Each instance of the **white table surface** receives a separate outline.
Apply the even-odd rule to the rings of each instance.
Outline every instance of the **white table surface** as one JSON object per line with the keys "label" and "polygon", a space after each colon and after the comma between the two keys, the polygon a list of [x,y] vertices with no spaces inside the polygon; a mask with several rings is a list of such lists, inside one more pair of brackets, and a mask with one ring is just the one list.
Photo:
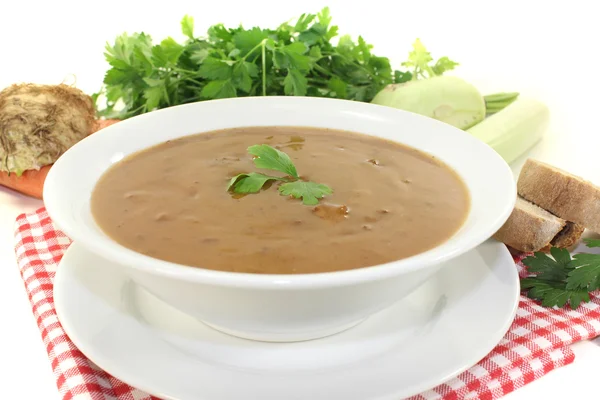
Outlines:
{"label": "white table surface", "polygon": [[[501,2],[430,0],[426,2],[385,1],[373,0],[357,2],[303,0],[299,2],[265,1],[228,1],[212,2],[171,0],[152,7],[149,1],[106,0],[92,4],[79,1],[55,0],[56,1],[4,2],[0,8],[0,40],[2,52],[0,68],[0,88],[16,82],[58,83],[75,75],[78,87],[91,94],[100,87],[106,67],[102,54],[104,43],[122,32],[143,30],[158,39],[171,35],[180,40],[179,21],[186,12],[196,18],[197,32],[204,32],[208,25],[217,23],[272,26],[306,12],[314,12],[329,4],[334,23],[340,25],[340,32],[363,36],[377,47],[373,50],[397,63],[404,59],[414,38],[419,36],[435,57],[446,55],[462,63],[456,74],[471,81],[485,93],[514,90],[544,100],[551,108],[552,122],[545,139],[529,155],[552,163],[600,184],[600,169],[595,162],[600,151],[600,130],[597,125],[600,76],[597,71],[600,54],[596,16],[591,7],[593,2],[583,0],[559,1],[506,0]],[[15,262],[13,250],[13,224],[18,213],[35,210],[42,203],[0,188],[0,301],[2,313],[0,324],[0,398],[15,400],[25,399],[54,400],[59,399],[50,365]],[[576,361],[505,397],[509,400],[546,398],[597,397],[596,367],[600,361],[600,347],[590,341],[573,345]],[[523,160],[514,163],[514,169],[517,173]]]}

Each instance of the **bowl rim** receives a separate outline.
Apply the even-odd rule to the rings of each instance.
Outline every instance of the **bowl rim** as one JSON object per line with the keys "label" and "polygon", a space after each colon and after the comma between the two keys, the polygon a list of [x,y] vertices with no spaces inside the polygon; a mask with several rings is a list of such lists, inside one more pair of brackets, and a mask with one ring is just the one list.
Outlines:
{"label": "bowl rim", "polygon": [[[510,191],[507,198],[513,199],[504,205],[502,211],[480,235],[466,240],[463,246],[435,255],[437,249],[444,246],[447,240],[429,250],[398,260],[372,266],[346,270],[303,274],[259,274],[214,270],[170,262],[145,255],[120,245],[103,232],[101,233],[110,243],[108,250],[93,240],[87,240],[79,234],[77,229],[61,218],[59,195],[53,195],[60,192],[54,183],[58,168],[51,168],[44,184],[44,202],[48,214],[58,228],[73,240],[79,242],[92,252],[119,265],[166,278],[220,286],[271,289],[301,289],[343,286],[385,279],[398,275],[442,264],[475,248],[490,238],[506,221],[512,212],[517,198],[516,184],[512,184],[502,188]],[[442,129],[454,132],[488,153],[485,157],[502,168],[507,181],[514,182],[512,170],[502,157],[489,146],[464,131],[437,120],[406,111],[384,106],[347,100],[309,97],[271,96],[232,98],[202,101],[169,107],[133,117],[102,129],[106,132],[117,130],[128,129],[127,125],[143,119],[159,118],[170,113],[175,109],[200,107],[207,103],[231,103],[238,108],[242,103],[251,101],[272,102],[310,102],[327,104],[344,102],[349,103],[367,113],[395,112],[424,120],[434,129]],[[70,148],[65,154],[77,151],[78,144],[103,134],[96,133],[87,137]],[[459,235],[467,220],[468,215],[464,222],[454,235]],[[62,155],[54,165],[61,165]]]}

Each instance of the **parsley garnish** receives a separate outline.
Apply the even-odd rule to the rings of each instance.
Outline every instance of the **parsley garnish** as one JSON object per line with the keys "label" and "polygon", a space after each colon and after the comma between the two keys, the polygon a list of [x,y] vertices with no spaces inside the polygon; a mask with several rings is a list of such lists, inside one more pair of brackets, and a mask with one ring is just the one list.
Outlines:
{"label": "parsley garnish", "polygon": [[221,24],[211,26],[205,35],[199,38],[194,31],[194,19],[186,15],[181,22],[181,30],[186,39],[180,43],[170,37],[154,44],[152,38],[144,33],[122,34],[111,44],[106,44],[104,55],[110,67],[105,76],[102,91],[93,95],[101,116],[122,119],[171,106],[204,100],[234,97],[284,95],[324,97],[370,102],[379,91],[389,84],[400,83],[442,74],[458,65],[444,56],[435,62],[420,42],[416,42],[403,71],[393,69],[388,58],[379,56],[372,52],[373,47],[360,36],[355,41],[348,35],[340,36],[335,45],[332,40],[338,36],[338,27],[332,24],[328,7],[315,14],[302,14],[294,23],[284,22],[275,29],[247,28],[240,26],[229,28]]}
{"label": "parsley garnish", "polygon": [[327,185],[301,180],[295,166],[289,156],[285,153],[266,144],[250,146],[248,149],[249,154],[254,156],[254,163],[257,168],[266,169],[282,172],[287,175],[284,177],[277,177],[253,172],[240,174],[230,179],[227,190],[235,193],[246,194],[259,192],[267,182],[274,181],[284,182],[279,187],[279,191],[282,195],[291,196],[298,199],[302,198],[304,205],[313,205],[318,204],[318,200],[329,194],[333,193],[332,189]]}
{"label": "parsley garnish", "polygon": [[282,172],[294,178],[298,179],[298,174],[295,166],[287,154],[268,145],[265,144],[261,145],[256,145],[248,147],[248,153],[255,156],[254,161],[255,166],[258,168],[274,170]]}
{"label": "parsley garnish", "polygon": [[[568,303],[572,309],[576,309],[581,303],[590,301],[590,292],[600,289],[600,254],[579,253],[571,256],[567,249],[551,248],[551,257],[541,252],[537,252],[523,260],[523,264],[527,266],[531,276],[521,279],[521,288],[529,298],[541,301],[542,305],[546,307],[563,307]],[[588,247],[600,247],[600,240],[590,239],[583,239]]]}
{"label": "parsley garnish", "polygon": [[280,186],[279,190],[281,194],[303,199],[303,203],[307,205],[314,205],[318,204],[318,199],[324,197],[324,195],[332,193],[332,189],[326,185],[313,182],[295,181],[296,182],[285,183]]}

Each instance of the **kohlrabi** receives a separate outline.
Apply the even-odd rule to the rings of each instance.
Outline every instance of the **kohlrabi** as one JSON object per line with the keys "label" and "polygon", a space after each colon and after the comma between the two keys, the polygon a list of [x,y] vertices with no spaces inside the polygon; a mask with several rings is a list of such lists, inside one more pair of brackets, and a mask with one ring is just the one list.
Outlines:
{"label": "kohlrabi", "polygon": [[408,59],[402,66],[410,68],[413,77],[409,82],[388,85],[375,96],[372,103],[396,108],[424,115],[447,123],[461,129],[467,129],[482,121],[486,115],[486,102],[478,90],[471,84],[459,78],[451,76],[442,76],[444,72],[454,69],[459,64],[443,56],[433,64],[433,58],[418,38],[414,43]]}

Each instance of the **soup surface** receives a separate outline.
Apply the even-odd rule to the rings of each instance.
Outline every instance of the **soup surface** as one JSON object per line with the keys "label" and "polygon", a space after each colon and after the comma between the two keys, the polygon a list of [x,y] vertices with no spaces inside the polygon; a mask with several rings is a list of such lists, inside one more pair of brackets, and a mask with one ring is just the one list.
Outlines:
{"label": "soup surface", "polygon": [[[284,274],[325,272],[359,268],[390,262],[423,252],[444,242],[458,230],[467,216],[470,204],[467,188],[453,170],[425,153],[386,140],[349,132],[303,127],[247,127],[210,132],[169,141],[129,156],[112,166],[99,180],[91,198],[92,214],[102,230],[121,245],[150,256],[173,262],[210,269],[239,272]],[[288,154],[302,178],[330,186],[334,190],[315,206],[304,205],[301,200],[282,196],[277,189],[278,183],[268,184],[258,193],[243,195],[227,192],[228,181],[239,173],[258,172],[280,176],[284,174],[256,168],[246,148],[258,144],[268,144]]]}

